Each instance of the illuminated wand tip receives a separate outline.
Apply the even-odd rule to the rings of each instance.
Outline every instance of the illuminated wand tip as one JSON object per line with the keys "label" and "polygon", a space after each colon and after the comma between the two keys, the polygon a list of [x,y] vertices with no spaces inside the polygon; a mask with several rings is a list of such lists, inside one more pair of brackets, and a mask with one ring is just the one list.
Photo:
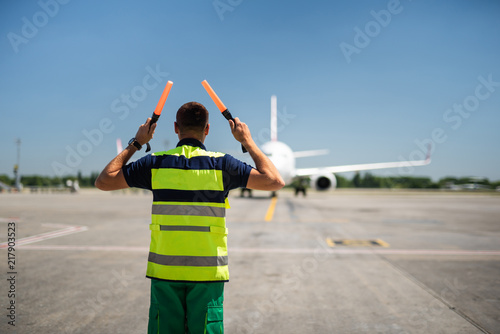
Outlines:
{"label": "illuminated wand tip", "polygon": [[172,81],[168,81],[165,87],[158,103],[154,112],[154,114],[160,116],[164,105],[166,100],[168,96],[173,83]]}
{"label": "illuminated wand tip", "polygon": [[227,109],[221,100],[217,95],[213,89],[211,87],[205,79],[203,82],[202,80],[202,84],[205,89],[216,105],[221,112],[223,112]]}

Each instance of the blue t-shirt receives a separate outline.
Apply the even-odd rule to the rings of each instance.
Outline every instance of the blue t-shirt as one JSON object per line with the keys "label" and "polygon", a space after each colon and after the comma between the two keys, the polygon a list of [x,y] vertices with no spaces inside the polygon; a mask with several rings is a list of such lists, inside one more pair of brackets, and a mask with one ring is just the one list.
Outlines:
{"label": "blue t-shirt", "polygon": [[[122,168],[126,182],[131,187],[135,187],[145,189],[152,190],[151,179],[151,170],[156,164],[156,160],[159,157],[152,155],[147,155],[127,165]],[[225,197],[229,192],[229,190],[241,187],[246,187],[247,183],[252,167],[245,163],[227,154],[221,157],[222,161],[223,181]],[[188,145],[201,148],[206,151],[205,146],[199,141],[195,139],[183,139],[176,146]],[[175,165],[176,156],[171,156],[172,162]]]}

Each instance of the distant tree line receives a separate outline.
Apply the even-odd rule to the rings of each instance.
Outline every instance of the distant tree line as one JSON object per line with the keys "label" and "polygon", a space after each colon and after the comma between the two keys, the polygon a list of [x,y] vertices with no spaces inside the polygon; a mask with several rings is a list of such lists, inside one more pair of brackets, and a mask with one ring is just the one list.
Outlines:
{"label": "distant tree line", "polygon": [[338,188],[385,188],[418,189],[439,189],[449,187],[453,185],[462,185],[475,183],[476,184],[484,186],[486,188],[494,189],[500,185],[500,180],[498,181],[491,182],[487,179],[473,180],[473,178],[467,177],[460,178],[452,177],[445,177],[436,182],[432,181],[432,179],[428,177],[413,177],[409,176],[399,177],[388,177],[376,176],[370,173],[366,173],[363,175],[356,173],[351,180],[339,175],[335,175]]}
{"label": "distant tree line", "polygon": [[[67,180],[75,181],[76,179],[78,182],[80,187],[94,187],[94,183],[99,174],[98,172],[93,172],[88,176],[83,176],[81,172],[76,175],[69,175],[60,177],[54,176],[53,177],[37,175],[22,175],[20,180],[23,185],[29,187],[33,186],[40,187],[52,187],[65,186]],[[0,181],[10,186],[15,186],[15,179],[8,176],[4,174],[0,174]]]}
{"label": "distant tree line", "polygon": [[[436,182],[432,181],[430,177],[414,177],[410,176],[398,177],[388,177],[376,176],[370,173],[363,173],[365,174],[356,173],[351,180],[340,175],[335,175],[338,188],[378,188],[423,189],[437,189],[449,187],[451,185],[461,185],[474,183],[492,189],[500,186],[500,181],[489,181],[488,179],[474,180],[469,177],[458,178],[454,177],[445,177]],[[37,175],[25,175],[21,176],[21,183],[25,186],[52,187],[65,186],[67,180],[77,180],[81,187],[94,187],[94,183],[99,174],[98,172],[93,172],[88,176],[83,176],[81,172],[74,176],[69,175],[61,177],[53,177]],[[10,186],[15,186],[15,180],[7,175],[0,173],[0,181]]]}

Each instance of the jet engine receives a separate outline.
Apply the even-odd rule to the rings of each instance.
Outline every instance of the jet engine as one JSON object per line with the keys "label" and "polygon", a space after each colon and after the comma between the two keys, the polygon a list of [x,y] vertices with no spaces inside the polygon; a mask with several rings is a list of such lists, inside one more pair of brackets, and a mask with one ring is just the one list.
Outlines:
{"label": "jet engine", "polygon": [[331,188],[335,189],[337,184],[336,179],[334,174],[330,173],[320,173],[322,174],[313,175],[311,178],[311,186],[312,186],[317,190],[321,191],[325,191]]}

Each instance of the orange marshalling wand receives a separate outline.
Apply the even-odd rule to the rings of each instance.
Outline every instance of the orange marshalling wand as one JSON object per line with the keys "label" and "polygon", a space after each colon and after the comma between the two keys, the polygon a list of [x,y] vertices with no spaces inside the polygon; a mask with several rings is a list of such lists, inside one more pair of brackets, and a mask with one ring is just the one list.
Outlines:
{"label": "orange marshalling wand", "polygon": [[[152,115],[152,119],[150,123],[150,128],[155,123],[156,123],[160,116],[165,103],[170,91],[173,84],[173,82],[172,81],[168,81],[163,91],[159,101]],[[151,148],[148,142],[146,152],[150,152]]]}
{"label": "orange marshalling wand", "polygon": [[[201,81],[203,86],[218,108],[221,112],[224,117],[228,120],[232,120],[234,121],[232,116],[228,109],[225,106],[221,100],[217,95],[215,92],[208,83],[207,80]],[[242,146],[242,150],[245,154],[247,151],[243,145]]]}
{"label": "orange marshalling wand", "polygon": [[220,111],[223,112],[227,110],[227,109],[215,92],[211,87],[205,79],[203,82],[202,80],[202,85],[203,85],[207,92],[214,102]]}
{"label": "orange marshalling wand", "polygon": [[156,107],[152,117],[153,118],[154,118],[156,114],[156,120],[157,120],[159,116],[160,116],[165,103],[170,91],[173,84],[173,82],[172,81],[168,81],[163,91],[159,101]]}

